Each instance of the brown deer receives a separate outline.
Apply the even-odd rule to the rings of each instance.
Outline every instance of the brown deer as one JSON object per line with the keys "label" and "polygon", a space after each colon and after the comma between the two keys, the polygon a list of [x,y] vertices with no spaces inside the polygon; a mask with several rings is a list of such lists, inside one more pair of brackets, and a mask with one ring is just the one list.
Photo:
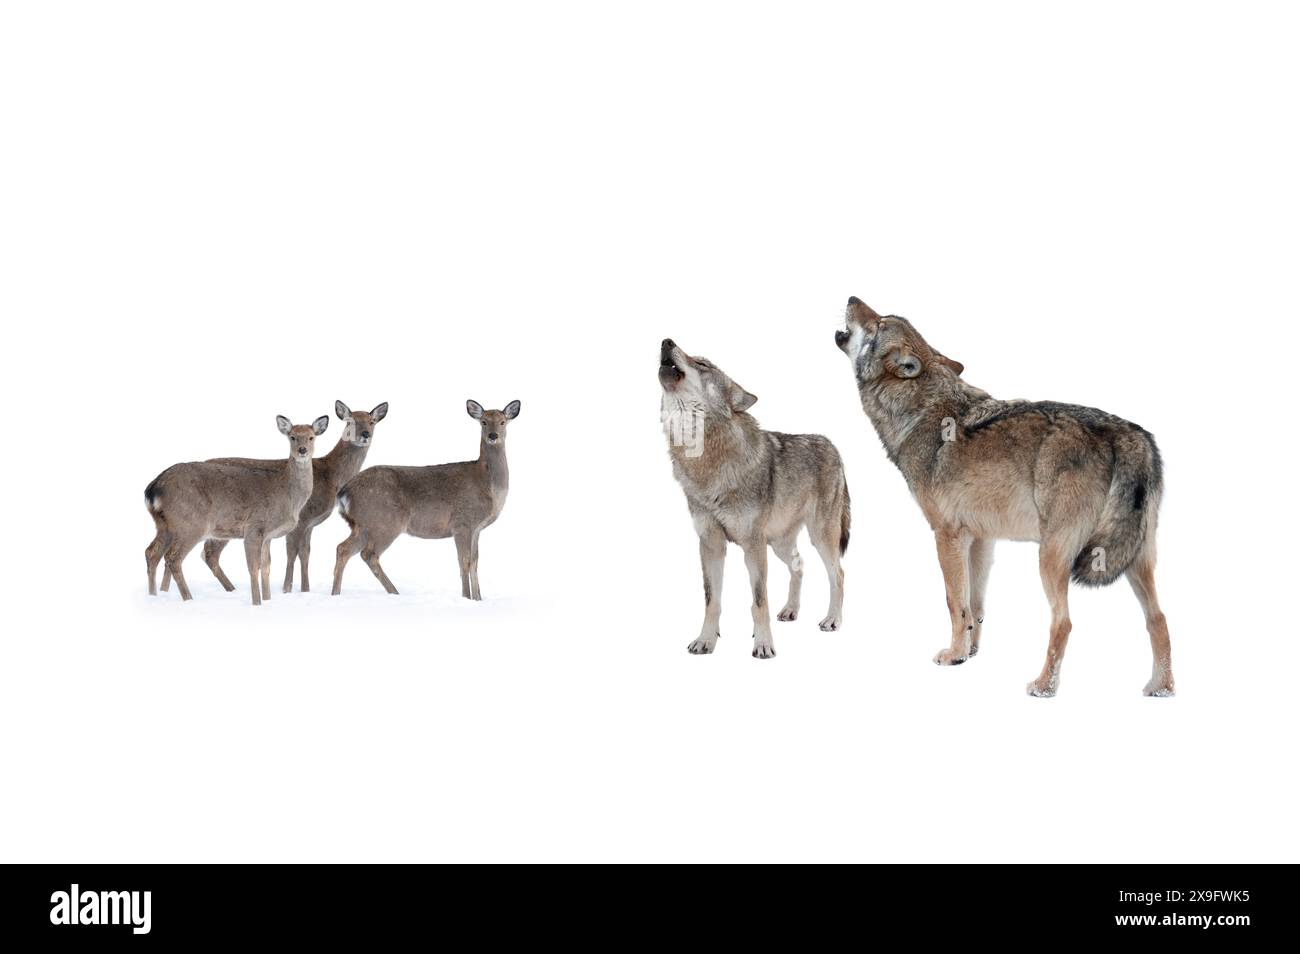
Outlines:
{"label": "brown deer", "polygon": [[[327,455],[313,459],[313,482],[311,496],[299,515],[298,523],[286,536],[286,554],[287,564],[283,592],[292,592],[295,559],[301,562],[301,592],[309,592],[308,568],[312,530],[332,514],[339,489],[360,471],[372,440],[376,423],[387,415],[388,403],[382,403],[369,412],[353,412],[341,401],[336,401],[335,410],[338,417],[345,422],[344,431],[338,443]],[[210,539],[204,543],[203,559],[226,589],[234,589],[219,566],[220,555],[229,541],[225,539]],[[211,463],[239,463],[238,459],[216,459]],[[162,585],[164,592],[168,587],[170,575],[165,572]],[[268,466],[276,462],[258,460],[259,465]]]}
{"label": "brown deer", "polygon": [[[146,505],[155,523],[157,534],[145,552],[150,595],[156,595],[155,576],[160,558],[173,578],[184,601],[192,599],[181,568],[184,557],[201,541],[209,539],[243,539],[251,584],[253,605],[259,605],[263,595],[269,599],[270,571],[269,541],[289,532],[297,524],[298,514],[311,495],[313,482],[312,454],[315,438],[327,429],[329,417],[321,416],[310,425],[293,425],[286,416],[276,416],[278,429],[289,439],[290,449],[287,460],[267,461],[236,459],[175,464],[164,471],[145,489]],[[211,568],[228,591],[234,588],[215,563]]]}
{"label": "brown deer", "polygon": [[494,522],[504,506],[509,488],[505,444],[507,422],[518,416],[521,402],[512,400],[503,410],[486,410],[472,399],[466,403],[468,414],[482,425],[478,460],[421,467],[380,466],[366,469],[348,482],[338,494],[341,515],[351,528],[350,535],[338,546],[332,594],[340,594],[343,571],[348,561],[357,551],[389,594],[398,592],[383,570],[378,559],[401,533],[428,539],[454,537],[458,553],[463,598],[481,600],[478,576],[478,540],[480,531]]}

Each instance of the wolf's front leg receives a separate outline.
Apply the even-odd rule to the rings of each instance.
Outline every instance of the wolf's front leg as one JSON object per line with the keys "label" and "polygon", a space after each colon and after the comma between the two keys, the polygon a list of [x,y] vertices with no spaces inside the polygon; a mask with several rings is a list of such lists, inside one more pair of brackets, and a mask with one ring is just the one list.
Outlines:
{"label": "wolf's front leg", "polygon": [[754,634],[753,657],[760,659],[772,658],[776,655],[771,632],[767,593],[767,546],[761,539],[748,541],[744,545],[744,553],[753,598],[752,611]]}
{"label": "wolf's front leg", "polygon": [[969,655],[974,656],[979,652],[985,608],[985,596],[989,574],[992,566],[995,542],[993,539],[974,539],[971,544],[968,564],[970,579],[970,603],[974,626]]}
{"label": "wolf's front leg", "polygon": [[934,656],[934,663],[941,665],[959,665],[969,658],[975,621],[970,607],[968,560],[972,537],[969,532],[959,529],[941,528],[935,531],[937,551],[945,583],[946,596],[952,627],[951,644]]}
{"label": "wolf's front leg", "polygon": [[721,606],[721,595],[726,546],[726,538],[721,526],[710,519],[697,518],[696,523],[699,540],[705,602],[705,614],[699,637],[688,645],[688,651],[692,654],[708,654],[713,652],[720,633],[719,625]]}

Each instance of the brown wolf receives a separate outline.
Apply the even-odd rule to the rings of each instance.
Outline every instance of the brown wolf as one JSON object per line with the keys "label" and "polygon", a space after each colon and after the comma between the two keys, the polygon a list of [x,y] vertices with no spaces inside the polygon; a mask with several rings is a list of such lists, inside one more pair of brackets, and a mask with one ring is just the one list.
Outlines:
{"label": "brown wolf", "polygon": [[662,341],[658,376],[663,391],[661,410],[675,477],[683,488],[699,539],[705,595],[705,614],[700,636],[687,646],[690,654],[712,654],[719,636],[723,567],[728,540],[741,546],[749,573],[754,631],[753,657],[763,659],[775,656],[767,599],[767,549],[769,545],[791,572],[787,602],[776,617],[783,622],[795,620],[799,610],[803,563],[795,547],[799,530],[804,526],[824,563],[830,582],[830,607],[819,627],[825,632],[839,629],[842,617],[843,573],[839,560],[848,546],[850,521],[849,497],[840,455],[830,441],[819,435],[795,435],[763,431],[747,411],[758,399],[737,384],[707,359],[687,354],[671,340]]}
{"label": "brown wolf", "polygon": [[934,658],[939,665],[957,665],[977,653],[980,643],[985,591],[996,539],[1038,540],[1040,575],[1052,612],[1048,650],[1042,673],[1026,688],[1032,696],[1054,696],[1070,627],[1067,597],[1068,582],[1100,587],[1126,575],[1144,611],[1153,652],[1153,670],[1144,694],[1163,697],[1175,694],[1168,631],[1154,588],[1157,513],[1162,491],[1162,461],[1153,437],[1139,426],[1096,409],[1058,403],[997,400],[962,380],[963,366],[932,348],[905,318],[879,315],[855,296],[847,301],[845,329],[835,333],[836,344],[851,360],[863,405],[891,460],[899,467],[935,534],[952,624],[951,644]]}

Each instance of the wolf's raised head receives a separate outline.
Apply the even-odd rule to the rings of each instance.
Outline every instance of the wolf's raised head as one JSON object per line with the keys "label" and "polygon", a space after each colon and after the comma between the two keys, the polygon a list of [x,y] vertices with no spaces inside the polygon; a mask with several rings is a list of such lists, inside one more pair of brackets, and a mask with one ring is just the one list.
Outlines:
{"label": "wolf's raised head", "polygon": [[707,359],[689,355],[670,339],[664,339],[661,348],[658,376],[664,392],[664,407],[671,405],[695,408],[708,414],[729,417],[736,413],[746,411],[757,401],[757,397],[733,381],[723,372]]}
{"label": "wolf's raised head", "polygon": [[955,378],[964,371],[963,365],[945,356],[929,345],[906,319],[896,316],[882,317],[858,298],[850,297],[846,306],[845,329],[835,333],[835,343],[850,359],[860,386],[873,385],[878,388],[900,390],[910,387],[917,390],[927,376]]}

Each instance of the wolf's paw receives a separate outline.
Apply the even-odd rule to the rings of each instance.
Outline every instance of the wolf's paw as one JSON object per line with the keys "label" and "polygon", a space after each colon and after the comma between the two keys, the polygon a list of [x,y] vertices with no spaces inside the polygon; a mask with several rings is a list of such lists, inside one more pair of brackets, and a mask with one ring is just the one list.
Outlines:
{"label": "wolf's paw", "polygon": [[827,632],[833,632],[839,630],[841,623],[841,619],[837,616],[828,616],[819,623],[820,630]]}
{"label": "wolf's paw", "polygon": [[689,654],[701,655],[714,653],[717,637],[710,638],[698,638],[687,645]]}
{"label": "wolf's paw", "polygon": [[798,607],[793,607],[787,606],[779,611],[776,617],[778,621],[793,621],[797,619]]}
{"label": "wolf's paw", "polygon": [[1027,694],[1034,697],[1045,698],[1050,698],[1055,696],[1057,689],[1056,681],[1045,681],[1041,679],[1037,679],[1027,684],[1026,689]]}
{"label": "wolf's paw", "polygon": [[1175,694],[1175,688],[1172,679],[1150,680],[1143,689],[1143,695],[1150,697],[1173,697]]}
{"label": "wolf's paw", "polygon": [[969,659],[969,654],[960,654],[950,647],[944,649],[937,653],[933,659],[934,663],[941,666],[953,666],[960,665]]}
{"label": "wolf's paw", "polygon": [[776,654],[774,646],[770,640],[760,640],[756,639],[752,653],[753,657],[759,659],[767,659],[774,658]]}

